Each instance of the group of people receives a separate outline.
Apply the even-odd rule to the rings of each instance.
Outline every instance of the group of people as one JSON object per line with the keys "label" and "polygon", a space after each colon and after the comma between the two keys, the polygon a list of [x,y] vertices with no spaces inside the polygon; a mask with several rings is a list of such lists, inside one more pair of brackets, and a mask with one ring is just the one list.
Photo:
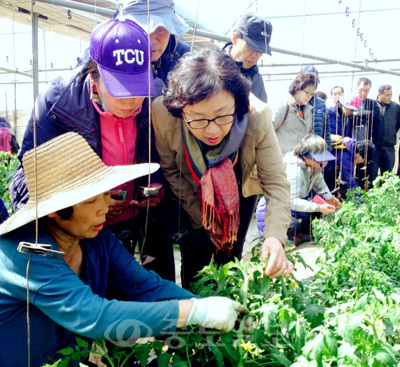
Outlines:
{"label": "group of people", "polygon": [[[316,91],[319,83],[318,71],[311,65],[305,65],[289,86],[290,99],[276,110],[273,117],[273,123],[284,159],[287,176],[291,184],[291,207],[292,219],[288,234],[289,238],[297,245],[313,239],[311,232],[311,221],[316,216],[334,212],[341,202],[337,198],[345,198],[347,191],[359,187],[368,191],[379,172],[393,171],[395,159],[395,146],[400,125],[400,106],[392,100],[392,87],[388,85],[379,86],[377,100],[368,98],[372,83],[368,78],[362,77],[357,81],[357,95],[345,98],[343,87],[338,86],[332,87],[331,94],[334,105],[326,108],[326,101],[319,97]],[[263,197],[257,206],[258,226],[261,236],[265,227],[262,218],[268,203]],[[315,159],[311,163],[302,152],[305,148],[313,150],[312,155],[317,156],[325,150],[323,161]]]}
{"label": "group of people", "polygon": [[392,87],[387,84],[379,87],[376,100],[368,98],[372,84],[370,79],[363,77],[357,81],[357,96],[349,98],[344,96],[344,89],[339,86],[332,88],[332,98],[335,104],[327,109],[331,131],[337,138],[337,145],[333,151],[338,158],[335,166],[328,170],[330,186],[332,190],[335,177],[345,182],[349,190],[358,186],[367,190],[371,187],[378,174],[393,170],[395,161],[395,147],[397,139],[397,133],[400,128],[400,106],[392,100]]}
{"label": "group of people", "polygon": [[[23,365],[39,366],[58,357],[57,351],[75,342],[75,334],[89,339],[131,340],[138,337],[173,333],[177,327],[195,324],[227,332],[232,329],[239,314],[248,312],[245,306],[225,297],[198,298],[187,289],[199,270],[213,259],[219,264],[241,257],[245,236],[260,193],[268,199],[268,208],[265,215],[266,228],[260,256],[267,259],[265,274],[272,277],[291,274],[293,268],[284,251],[290,219],[289,187],[277,138],[273,131],[272,112],[266,104],[250,93],[259,75],[255,64],[263,52],[270,52],[269,44],[272,28],[268,21],[253,14],[247,14],[231,44],[223,50],[212,48],[182,56],[189,48],[178,38],[188,27],[175,13],[172,0],[158,0],[150,2],[150,24],[147,20],[147,1],[133,0],[127,2],[112,19],[100,23],[92,29],[89,53],[83,57],[69,78],[60,77],[51,82],[38,97],[22,143],[20,156],[21,162],[10,187],[15,213],[0,226],[0,322],[1,328],[0,365],[18,366]],[[182,255],[182,288],[169,279],[169,256],[174,240],[180,244]],[[133,255],[137,241],[148,256],[140,258],[145,266],[162,274],[166,279],[140,265]],[[152,253],[164,267],[154,265]],[[262,91],[264,85],[258,85],[255,92]]]}
{"label": "group of people", "polygon": [[[332,134],[340,135],[348,129],[345,121],[348,105],[344,101],[330,111],[315,93],[320,79],[313,66],[305,66],[289,87],[290,100],[274,113],[269,108],[264,84],[256,64],[263,53],[271,54],[272,23],[257,14],[244,14],[237,24],[230,42],[221,50],[214,47],[191,53],[189,45],[178,38],[189,28],[176,14],[172,0],[151,0],[149,13],[147,0],[128,0],[116,12],[113,18],[97,24],[91,32],[90,46],[68,78],[58,77],[39,95],[25,133],[20,154],[21,163],[9,188],[15,213],[0,226],[0,322],[3,332],[0,337],[0,365],[25,365],[28,357],[32,366],[39,366],[51,358],[57,359],[57,350],[74,343],[75,334],[91,339],[130,339],[143,336],[172,334],[177,327],[195,324],[227,332],[232,329],[239,314],[248,312],[245,306],[225,297],[198,298],[188,290],[199,270],[212,261],[219,265],[241,257],[246,234],[259,198],[258,217],[262,240],[260,256],[267,259],[265,275],[272,277],[291,274],[293,267],[284,250],[288,237],[299,244],[310,239],[310,223],[315,213],[330,214],[340,204],[323,178],[330,164],[338,159],[338,145]],[[182,288],[175,284],[174,243],[179,243],[182,257]],[[391,107],[383,100],[381,110],[392,116]],[[333,130],[331,114],[337,114],[336,123],[342,130]],[[142,267],[134,258],[137,244]]]}

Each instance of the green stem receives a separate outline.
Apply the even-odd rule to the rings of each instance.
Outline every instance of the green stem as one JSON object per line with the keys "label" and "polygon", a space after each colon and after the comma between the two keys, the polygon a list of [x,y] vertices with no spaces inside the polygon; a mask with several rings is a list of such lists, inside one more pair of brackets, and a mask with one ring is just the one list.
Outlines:
{"label": "green stem", "polygon": [[110,367],[115,367],[115,365],[112,360],[108,355],[107,349],[105,345],[105,341],[103,340],[97,340],[96,346],[99,345],[101,348],[105,353],[98,352],[96,347],[96,349],[97,350],[90,350],[91,353],[105,357],[110,364]]}
{"label": "green stem", "polygon": [[189,354],[188,345],[189,345],[188,341],[194,333],[194,329],[192,328],[190,332],[187,336],[185,342],[185,352],[186,356],[189,366],[189,367],[193,366],[191,364],[191,359]]}
{"label": "green stem", "polygon": [[290,306],[292,307],[292,302],[290,298],[289,300],[289,295],[288,290],[286,284],[286,282],[283,276],[281,276],[280,279],[280,283],[282,290],[282,294],[284,298],[286,303]]}
{"label": "green stem", "polygon": [[128,355],[120,366],[121,367],[123,367],[125,364],[134,353],[134,349],[132,347],[132,350],[130,354]]}

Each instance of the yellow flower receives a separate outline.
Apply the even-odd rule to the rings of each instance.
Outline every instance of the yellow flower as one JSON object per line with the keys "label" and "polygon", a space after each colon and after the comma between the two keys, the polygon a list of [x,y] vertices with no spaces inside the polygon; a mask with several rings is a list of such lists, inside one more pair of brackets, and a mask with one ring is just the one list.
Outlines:
{"label": "yellow flower", "polygon": [[241,345],[242,348],[250,354],[256,356],[257,356],[264,351],[255,344],[249,341],[245,343],[244,340],[242,340]]}

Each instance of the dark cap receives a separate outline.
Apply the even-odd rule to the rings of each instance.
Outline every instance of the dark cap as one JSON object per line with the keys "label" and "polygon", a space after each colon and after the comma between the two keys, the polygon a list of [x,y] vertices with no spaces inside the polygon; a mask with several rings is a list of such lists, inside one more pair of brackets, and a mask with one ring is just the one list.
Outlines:
{"label": "dark cap", "polygon": [[320,82],[320,81],[317,69],[312,65],[304,65],[301,69],[301,73],[306,72],[308,72],[316,74],[317,80],[318,85]]}
{"label": "dark cap", "polygon": [[270,56],[271,54],[270,42],[272,33],[272,26],[270,22],[265,18],[253,13],[247,13],[242,16],[239,20],[235,29],[237,31],[243,34],[245,40],[248,46],[254,51],[262,53],[268,53]]}

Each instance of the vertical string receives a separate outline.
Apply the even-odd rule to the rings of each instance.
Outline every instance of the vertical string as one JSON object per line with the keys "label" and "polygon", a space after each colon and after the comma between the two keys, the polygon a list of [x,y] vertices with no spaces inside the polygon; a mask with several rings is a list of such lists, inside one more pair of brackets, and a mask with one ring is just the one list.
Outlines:
{"label": "vertical string", "polygon": [[[33,71],[33,107],[32,111],[33,123],[33,131],[34,163],[34,172],[35,181],[34,186],[35,208],[35,247],[38,243],[38,213],[37,190],[37,153],[36,149],[37,145],[36,128],[36,117],[35,94],[35,82],[34,78],[37,77]],[[30,255],[27,264],[26,272],[27,286],[27,343],[28,363],[28,367],[30,367],[31,363],[31,340],[30,317],[30,299],[29,278],[29,274],[32,255]],[[35,53],[35,49],[34,31],[33,27],[36,26],[34,10],[34,1],[31,1],[31,13],[32,35],[32,69],[34,72],[36,65]]]}
{"label": "vertical string", "polygon": [[197,30],[198,18],[200,2],[200,0],[198,0],[197,5],[196,15],[195,22],[193,29],[191,45],[191,51],[193,51],[194,43],[195,34]]}
{"label": "vertical string", "polygon": [[[151,164],[151,147],[152,149],[151,140],[151,114],[152,110],[151,91],[152,65],[151,41],[150,36],[150,0],[147,0],[147,25],[148,47],[148,95],[148,163]],[[150,201],[151,200],[147,199],[147,203],[145,221],[145,225],[143,237],[141,247],[138,242],[139,250],[139,261],[142,265],[143,254],[144,248],[146,242],[147,236],[148,222],[150,206]],[[149,168],[147,184],[149,187],[151,183],[151,168],[149,164]],[[120,11],[121,13],[122,9],[121,7]]]}

